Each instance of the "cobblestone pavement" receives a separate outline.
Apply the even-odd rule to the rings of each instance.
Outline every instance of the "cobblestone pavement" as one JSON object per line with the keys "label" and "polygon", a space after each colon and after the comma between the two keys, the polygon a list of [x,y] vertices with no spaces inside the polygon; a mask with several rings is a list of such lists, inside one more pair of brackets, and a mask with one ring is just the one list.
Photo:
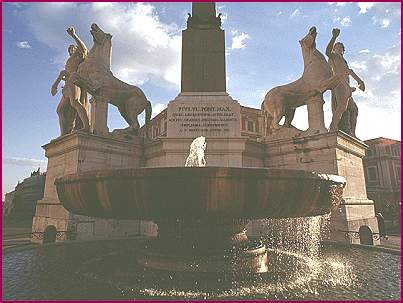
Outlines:
{"label": "cobblestone pavement", "polygon": [[388,235],[388,239],[381,239],[381,246],[389,248],[398,249],[400,250],[401,240],[401,236],[399,235]]}

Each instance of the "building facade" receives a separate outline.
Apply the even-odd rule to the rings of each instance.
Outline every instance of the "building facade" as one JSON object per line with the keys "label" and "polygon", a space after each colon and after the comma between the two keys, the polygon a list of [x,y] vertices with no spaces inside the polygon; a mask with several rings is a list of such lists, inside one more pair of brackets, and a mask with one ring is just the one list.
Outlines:
{"label": "building facade", "polygon": [[14,191],[10,192],[5,195],[5,201],[3,209],[3,216],[21,219],[28,219],[34,217],[37,201],[43,198],[46,173],[42,173],[38,170],[31,173],[30,177],[24,179],[23,182],[17,184]]}
{"label": "building facade", "polygon": [[399,204],[401,201],[400,195],[401,189],[401,161],[400,157],[401,153],[401,142],[396,140],[381,137],[364,141],[368,146],[365,157],[363,159],[364,170],[368,197],[375,202],[375,207],[377,212],[381,212],[385,215],[389,215],[389,212],[393,212],[394,208],[400,208]]}

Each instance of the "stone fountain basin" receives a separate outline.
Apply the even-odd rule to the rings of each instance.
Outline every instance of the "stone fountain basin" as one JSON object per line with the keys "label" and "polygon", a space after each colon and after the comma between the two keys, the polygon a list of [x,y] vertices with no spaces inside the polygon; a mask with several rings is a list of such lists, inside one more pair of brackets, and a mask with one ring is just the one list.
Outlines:
{"label": "stone fountain basin", "polygon": [[247,219],[301,217],[326,214],[339,205],[346,180],[340,176],[295,170],[256,168],[202,167],[163,167],[161,168],[139,168],[96,171],[67,175],[57,179],[55,183],[60,201],[66,209],[76,214],[103,218],[161,220],[180,218],[193,219],[232,219],[243,218]]}

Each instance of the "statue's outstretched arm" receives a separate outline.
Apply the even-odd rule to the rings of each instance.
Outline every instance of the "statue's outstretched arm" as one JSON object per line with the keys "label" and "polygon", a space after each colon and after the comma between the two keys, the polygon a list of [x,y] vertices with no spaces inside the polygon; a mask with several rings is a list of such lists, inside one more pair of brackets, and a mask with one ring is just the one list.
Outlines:
{"label": "statue's outstretched arm", "polygon": [[83,55],[87,55],[88,51],[88,50],[85,44],[84,43],[77,35],[74,28],[73,27],[69,27],[67,30],[67,32],[75,41],[77,45],[79,52],[83,54]]}
{"label": "statue's outstretched arm", "polygon": [[334,28],[332,31],[332,37],[327,46],[326,51],[326,55],[330,58],[332,55],[333,48],[336,40],[338,36],[340,33],[340,29]]}
{"label": "statue's outstretched arm", "polygon": [[62,70],[59,74],[58,76],[52,85],[51,89],[51,93],[53,97],[57,92],[57,90],[59,83],[62,81],[60,80],[65,80],[67,75],[67,71],[66,70]]}
{"label": "statue's outstretched arm", "polygon": [[365,85],[363,80],[351,69],[349,69],[349,73],[354,79],[355,80],[356,80],[358,84],[360,89],[363,91],[365,90]]}

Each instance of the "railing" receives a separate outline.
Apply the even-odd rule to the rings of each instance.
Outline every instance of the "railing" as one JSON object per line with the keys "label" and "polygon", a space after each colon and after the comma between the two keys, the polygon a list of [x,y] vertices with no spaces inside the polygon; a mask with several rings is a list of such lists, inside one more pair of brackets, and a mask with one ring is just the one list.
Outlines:
{"label": "railing", "polygon": [[[62,240],[67,239],[71,240],[75,239],[77,232],[73,231],[56,231],[56,240]],[[34,239],[39,240],[43,240],[44,238],[45,232],[32,232],[31,234],[31,238]]]}
{"label": "railing", "polygon": [[[352,239],[360,239],[360,232],[358,231],[349,231],[339,230],[337,231],[345,233],[345,237],[347,240]],[[372,233],[372,237],[374,241],[379,240],[382,238],[387,238],[387,236],[381,236],[380,233]]]}

